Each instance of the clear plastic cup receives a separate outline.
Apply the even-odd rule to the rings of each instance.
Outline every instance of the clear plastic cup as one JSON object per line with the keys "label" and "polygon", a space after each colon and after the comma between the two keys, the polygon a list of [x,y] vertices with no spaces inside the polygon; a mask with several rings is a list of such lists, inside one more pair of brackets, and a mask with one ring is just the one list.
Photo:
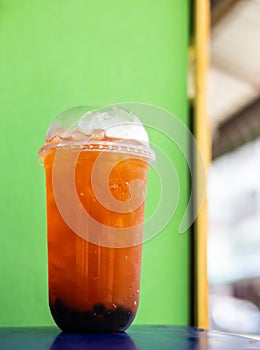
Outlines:
{"label": "clear plastic cup", "polygon": [[39,151],[39,156],[43,160],[46,176],[47,223],[48,239],[48,273],[50,310],[56,323],[63,331],[86,332],[98,332],[123,331],[128,328],[136,315],[139,299],[145,198],[146,181],[149,164],[156,157],[150,148],[147,134],[139,119],[133,114],[114,106],[110,108],[91,110],[85,107],[75,108],[64,112],[53,121],[47,133],[45,144]]}

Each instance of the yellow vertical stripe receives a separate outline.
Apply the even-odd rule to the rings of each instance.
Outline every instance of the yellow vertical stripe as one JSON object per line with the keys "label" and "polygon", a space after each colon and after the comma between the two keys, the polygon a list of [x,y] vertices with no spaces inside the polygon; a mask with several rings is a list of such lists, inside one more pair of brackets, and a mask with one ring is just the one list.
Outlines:
{"label": "yellow vertical stripe", "polygon": [[[195,0],[195,32],[194,45],[196,65],[195,72],[195,98],[194,113],[195,117],[194,124],[194,131],[207,168],[210,161],[211,153],[210,136],[207,109],[207,75],[209,56],[209,0]],[[195,289],[195,298],[194,302],[195,310],[195,322],[198,327],[209,328],[208,305],[208,292],[207,269],[207,205],[205,197],[203,205],[195,224],[195,270],[196,282]],[[197,188],[201,185],[198,173]]]}

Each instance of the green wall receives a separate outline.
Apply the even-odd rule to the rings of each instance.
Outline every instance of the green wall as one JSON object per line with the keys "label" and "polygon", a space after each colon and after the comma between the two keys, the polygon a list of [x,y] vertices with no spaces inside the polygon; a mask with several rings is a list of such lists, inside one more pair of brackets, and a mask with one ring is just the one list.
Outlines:
{"label": "green wall", "polygon": [[[146,102],[163,107],[173,112],[188,125],[186,82],[188,35],[188,0],[134,0],[130,1],[112,0],[0,0],[0,106],[1,110],[0,125],[0,159],[1,163],[0,180],[1,191],[0,214],[0,326],[33,325],[45,325],[52,324],[47,297],[47,266],[44,173],[36,162],[37,150],[43,143],[46,130],[51,120],[61,111],[75,105],[100,105],[124,101]],[[182,195],[175,217],[161,234],[144,245],[141,300],[136,323],[166,323],[187,324],[189,309],[189,255],[189,234],[177,235],[177,226],[186,204],[188,193],[188,175],[185,161],[168,140],[158,137],[155,142],[169,154],[181,176]],[[151,196],[157,197],[154,177],[152,173],[149,190]],[[153,198],[147,204],[147,211],[151,210]]]}

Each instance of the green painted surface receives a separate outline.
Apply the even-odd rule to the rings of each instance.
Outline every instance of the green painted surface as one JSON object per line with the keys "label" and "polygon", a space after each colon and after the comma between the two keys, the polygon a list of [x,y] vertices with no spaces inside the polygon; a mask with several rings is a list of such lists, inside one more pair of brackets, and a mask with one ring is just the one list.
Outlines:
{"label": "green painted surface", "polygon": [[[0,5],[0,95],[1,117],[0,160],[1,164],[0,179],[1,192],[0,213],[0,326],[33,325],[47,325],[52,323],[47,301],[47,257],[46,240],[44,171],[36,163],[37,149],[42,145],[49,122],[60,112],[72,106],[84,104],[100,105],[123,101],[134,101],[150,103],[169,109],[187,124],[186,70],[188,37],[188,0],[179,1],[165,0],[99,1],[81,0],[1,0]],[[188,175],[185,161],[175,145],[151,132],[151,136],[156,138],[155,142],[168,153],[174,162],[180,175],[182,194],[176,216],[160,235],[144,245],[141,300],[136,323],[167,323],[188,324],[189,301],[188,295],[189,279],[188,234],[180,235],[176,233],[178,222],[186,205],[188,193]],[[155,174],[151,172],[150,177],[147,211],[152,211],[152,204],[158,197],[158,188]]]}

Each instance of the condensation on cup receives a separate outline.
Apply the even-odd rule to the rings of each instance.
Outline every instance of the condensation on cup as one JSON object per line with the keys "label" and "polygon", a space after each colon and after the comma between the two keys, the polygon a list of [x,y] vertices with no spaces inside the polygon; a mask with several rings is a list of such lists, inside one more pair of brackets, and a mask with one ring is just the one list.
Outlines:
{"label": "condensation on cup", "polygon": [[136,314],[139,301],[146,181],[150,162],[155,161],[155,153],[150,149],[148,136],[138,117],[129,111],[114,106],[101,109],[82,107],[73,108],[59,115],[51,124],[48,130],[44,146],[39,151],[39,156],[42,160],[46,174],[47,228],[48,244],[48,265],[49,305],[54,320],[63,331],[76,332],[113,332],[126,330],[132,322]]}

